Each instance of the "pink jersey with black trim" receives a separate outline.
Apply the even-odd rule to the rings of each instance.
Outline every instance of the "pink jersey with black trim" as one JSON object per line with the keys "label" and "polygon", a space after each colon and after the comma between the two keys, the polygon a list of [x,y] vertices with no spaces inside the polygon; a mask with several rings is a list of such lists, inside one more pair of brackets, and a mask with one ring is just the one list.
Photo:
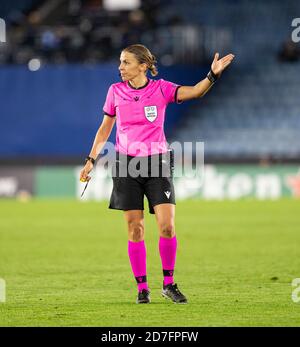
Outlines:
{"label": "pink jersey with black trim", "polygon": [[145,156],[167,152],[167,144],[164,132],[164,125],[165,113],[167,105],[172,102],[177,102],[177,92],[179,85],[173,83],[162,79],[157,80],[148,79],[147,85],[138,89],[134,89],[127,81],[112,84],[109,89],[103,109],[105,115],[116,117],[117,132],[116,133],[116,143],[115,147],[118,152],[132,156]]}

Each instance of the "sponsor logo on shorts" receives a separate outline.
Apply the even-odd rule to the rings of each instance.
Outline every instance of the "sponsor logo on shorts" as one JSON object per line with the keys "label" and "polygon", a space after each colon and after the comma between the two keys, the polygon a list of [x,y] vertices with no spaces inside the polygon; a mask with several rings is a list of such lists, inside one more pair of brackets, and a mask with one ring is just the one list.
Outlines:
{"label": "sponsor logo on shorts", "polygon": [[166,191],[164,192],[168,199],[170,198],[171,192],[170,191]]}

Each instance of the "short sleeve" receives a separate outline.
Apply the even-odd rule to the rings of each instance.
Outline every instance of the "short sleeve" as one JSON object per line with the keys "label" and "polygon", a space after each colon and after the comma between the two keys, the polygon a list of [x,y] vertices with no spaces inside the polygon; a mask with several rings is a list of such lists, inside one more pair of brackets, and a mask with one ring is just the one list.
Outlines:
{"label": "short sleeve", "polygon": [[111,85],[108,91],[106,98],[106,100],[104,104],[103,109],[104,114],[105,114],[111,117],[115,117],[116,113],[115,112],[114,93],[113,86]]}
{"label": "short sleeve", "polygon": [[174,102],[178,103],[181,101],[177,100],[177,94],[178,90],[180,87],[180,85],[161,79],[161,82],[160,87],[163,95],[168,103],[170,103]]}

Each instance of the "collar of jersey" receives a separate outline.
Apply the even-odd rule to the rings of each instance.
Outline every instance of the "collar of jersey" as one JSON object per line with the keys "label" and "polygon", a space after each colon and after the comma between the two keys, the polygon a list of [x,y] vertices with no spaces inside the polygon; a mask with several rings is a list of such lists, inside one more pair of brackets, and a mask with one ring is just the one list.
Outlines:
{"label": "collar of jersey", "polygon": [[143,89],[144,88],[149,84],[150,80],[151,79],[147,78],[147,81],[143,86],[136,88],[131,85],[129,81],[128,82],[128,86],[133,89],[136,90]]}

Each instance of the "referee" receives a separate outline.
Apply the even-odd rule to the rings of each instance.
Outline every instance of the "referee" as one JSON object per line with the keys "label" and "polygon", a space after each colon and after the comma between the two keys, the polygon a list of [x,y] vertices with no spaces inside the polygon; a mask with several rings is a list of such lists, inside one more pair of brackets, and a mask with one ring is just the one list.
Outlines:
{"label": "referee", "polygon": [[[103,109],[104,117],[95,137],[91,151],[80,174],[80,179],[85,182],[90,180],[89,174],[93,168],[96,159],[109,137],[115,122],[117,126],[116,139],[116,163],[113,178],[113,188],[109,208],[123,210],[128,230],[128,253],[133,274],[137,282],[138,292],[136,303],[150,303],[150,293],[147,280],[146,259],[146,248],[144,240],[144,195],[148,198],[149,212],[155,214],[157,224],[159,232],[159,250],[162,264],[163,276],[162,296],[176,303],[186,304],[187,300],[174,281],[174,272],[177,246],[177,242],[174,225],[175,213],[175,195],[172,176],[173,169],[172,154],[168,149],[164,131],[164,125],[165,111],[168,104],[172,102],[177,103],[204,96],[220,76],[222,72],[234,59],[234,55],[230,54],[220,59],[216,52],[208,76],[194,86],[181,86],[162,79],[154,80],[147,77],[148,69],[153,77],[158,74],[155,57],[144,45],[136,44],[126,48],[121,52],[119,69],[122,82],[112,84],[109,89]],[[150,171],[152,159],[157,164],[159,175],[154,175]],[[129,164],[134,163],[139,159],[140,167]],[[126,175],[119,174],[125,169]],[[142,166],[148,169],[141,170]],[[150,165],[140,165],[144,163]]]}

